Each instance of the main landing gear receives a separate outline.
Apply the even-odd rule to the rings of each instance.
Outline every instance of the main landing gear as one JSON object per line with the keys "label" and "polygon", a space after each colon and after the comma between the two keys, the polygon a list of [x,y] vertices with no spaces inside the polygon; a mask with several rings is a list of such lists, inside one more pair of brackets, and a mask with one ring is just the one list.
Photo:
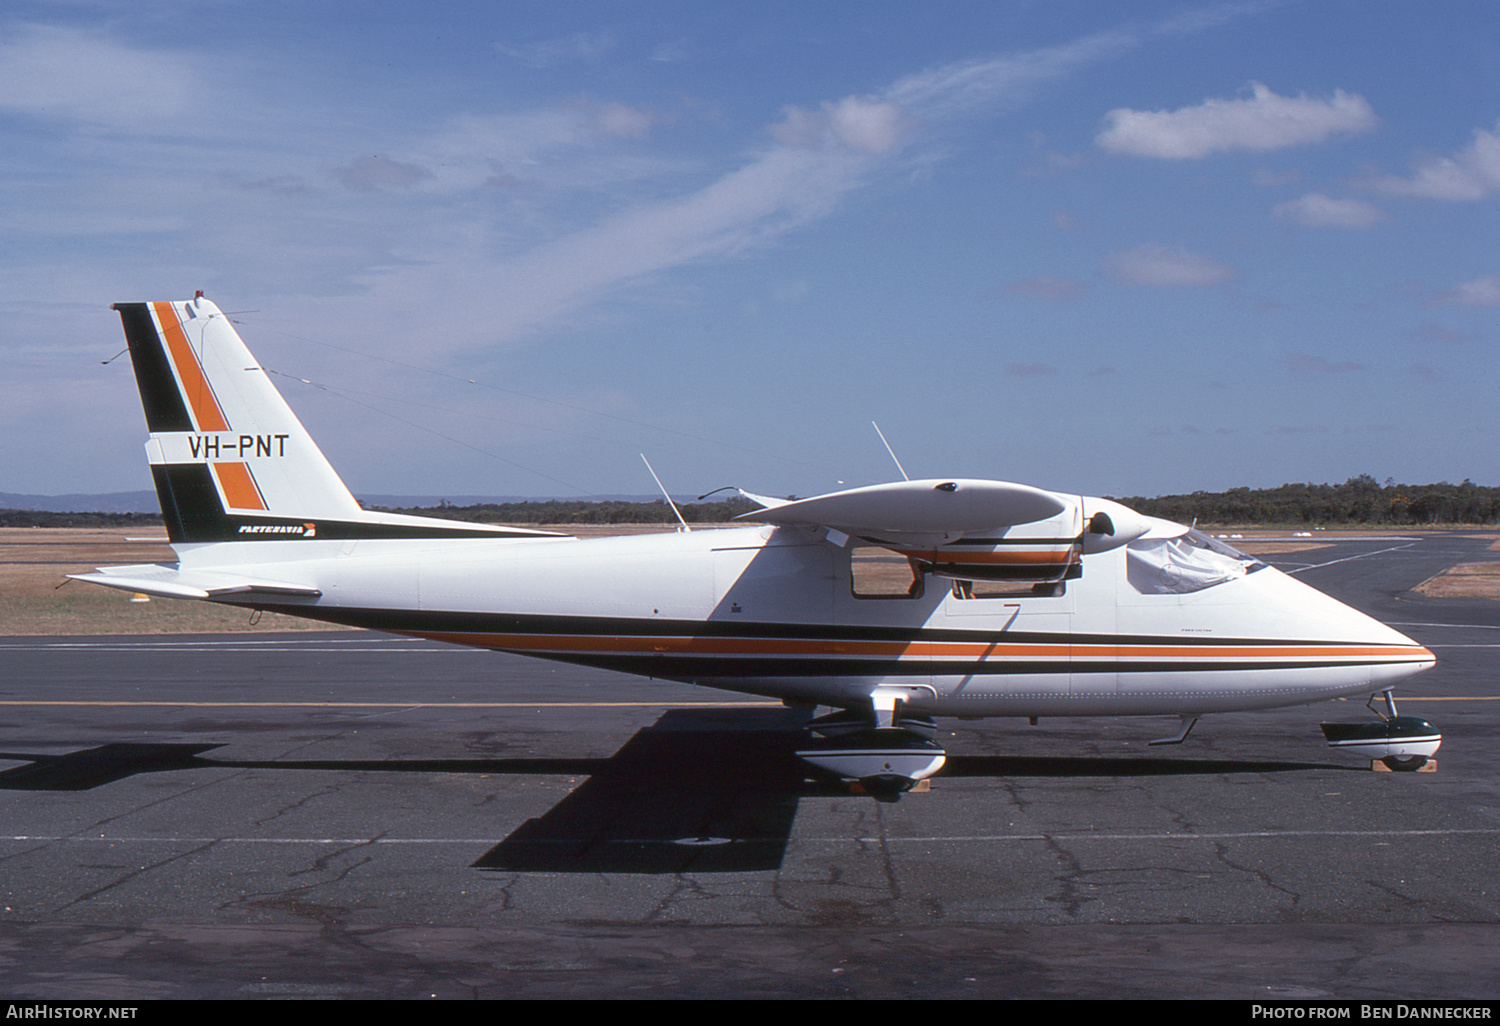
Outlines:
{"label": "main landing gear", "polygon": [[[1360,724],[1324,723],[1320,725],[1329,746],[1367,756],[1396,772],[1415,772],[1427,766],[1441,744],[1442,736],[1426,719],[1397,715],[1393,692],[1388,689],[1371,698],[1367,706],[1381,718],[1377,722]],[[1376,697],[1384,697],[1385,713],[1374,706]]]}
{"label": "main landing gear", "polygon": [[871,696],[871,709],[867,712],[841,711],[813,720],[808,728],[820,736],[799,748],[795,754],[825,777],[856,782],[868,793],[879,800],[892,801],[941,769],[947,756],[935,739],[937,726],[931,719],[899,716],[898,709],[909,692],[905,689],[877,688]]}

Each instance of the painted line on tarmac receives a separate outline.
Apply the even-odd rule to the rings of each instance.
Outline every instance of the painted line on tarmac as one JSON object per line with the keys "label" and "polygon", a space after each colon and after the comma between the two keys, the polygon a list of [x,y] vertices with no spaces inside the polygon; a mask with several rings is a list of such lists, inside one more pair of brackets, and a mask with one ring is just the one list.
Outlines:
{"label": "painted line on tarmac", "polygon": [[[1300,830],[1199,833],[1166,832],[1150,833],[1052,833],[904,836],[796,837],[798,843],[824,844],[1001,843],[1025,842],[1072,843],[1078,842],[1205,841],[1328,838],[1360,839],[1446,837],[1500,837],[1500,828],[1451,828],[1402,830]],[[288,837],[130,836],[2,835],[0,843],[149,844],[342,845],[411,845],[494,845],[494,838]],[[671,838],[609,838],[596,842],[603,844],[650,844],[673,843]],[[785,838],[771,835],[733,838],[729,843],[780,840]],[[558,838],[527,842],[577,845],[576,839]]]}
{"label": "painted line on tarmac", "polygon": [[1299,565],[1294,569],[1284,571],[1288,576],[1307,570],[1330,566],[1349,561],[1364,559],[1390,552],[1411,548],[1417,542],[1413,541],[1405,545],[1392,546],[1387,548],[1340,558],[1320,563],[1304,564]]}
{"label": "painted line on tarmac", "polygon": [[1474,624],[1427,622],[1382,621],[1388,626],[1397,627],[1425,627],[1488,630],[1500,630],[1500,625],[1488,624]]}
{"label": "painted line on tarmac", "polygon": [[1362,839],[1385,838],[1458,837],[1468,836],[1489,837],[1500,835],[1500,828],[1384,830],[1309,830],[1253,831],[1214,833],[1099,833],[988,835],[959,835],[924,837],[899,836],[828,839],[864,843],[1047,841],[1052,842],[1105,841],[1158,841],[1191,840],[1210,841],[1297,838],[1343,838]]}
{"label": "painted line on tarmac", "polygon": [[541,708],[734,708],[756,706],[781,706],[779,701],[678,702],[674,701],[632,702],[328,702],[241,702],[98,700],[0,700],[0,707],[165,707],[198,708],[324,708],[437,709],[488,708],[492,709]]}
{"label": "painted line on tarmac", "polygon": [[1403,704],[1410,702],[1433,702],[1500,701],[1500,696],[1415,696],[1403,694],[1400,700]]}

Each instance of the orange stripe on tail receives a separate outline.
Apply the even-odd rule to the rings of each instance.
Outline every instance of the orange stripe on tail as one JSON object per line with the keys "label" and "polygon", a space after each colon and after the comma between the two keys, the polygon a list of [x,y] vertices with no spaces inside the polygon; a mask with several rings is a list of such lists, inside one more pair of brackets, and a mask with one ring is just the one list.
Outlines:
{"label": "orange stripe on tail", "polygon": [[246,510],[267,510],[265,502],[247,464],[240,462],[211,464],[228,508]]}
{"label": "orange stripe on tail", "polygon": [[151,304],[161,328],[172,361],[191,409],[199,431],[229,431],[227,421],[209,385],[196,355],[193,351],[174,308],[169,302],[156,302]]}

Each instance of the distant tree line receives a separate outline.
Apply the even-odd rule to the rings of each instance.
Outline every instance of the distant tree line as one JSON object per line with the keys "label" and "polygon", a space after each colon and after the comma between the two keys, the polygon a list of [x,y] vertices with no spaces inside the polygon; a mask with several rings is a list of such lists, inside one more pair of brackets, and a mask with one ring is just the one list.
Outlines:
{"label": "distant tree line", "polygon": [[98,528],[160,527],[163,521],[158,513],[92,512],[55,512],[28,510],[0,509],[0,527]]}
{"label": "distant tree line", "polygon": [[1120,502],[1144,514],[1184,523],[1223,525],[1279,524],[1304,525],[1377,525],[1500,524],[1500,488],[1476,485],[1467,479],[1456,485],[1445,482],[1423,485],[1397,484],[1389,478],[1383,485],[1369,475],[1360,475],[1340,485],[1296,483],[1265,489],[1234,488],[1221,493],[1197,492],[1187,495],[1119,498]]}
{"label": "distant tree line", "polygon": [[[1389,479],[1383,484],[1365,474],[1338,485],[1297,483],[1266,489],[1235,488],[1220,493],[1200,491],[1185,495],[1122,497],[1116,500],[1144,514],[1180,522],[1213,525],[1373,525],[1500,524],[1500,488],[1476,485],[1466,479],[1458,484],[1403,485]],[[677,522],[665,501],[632,502],[628,501],[551,500],[389,509],[377,506],[372,509],[474,522],[519,524],[592,525]],[[0,527],[46,527],[121,528],[161,525],[160,515],[142,513],[65,513],[0,509]],[[722,501],[679,505],[683,518],[694,523],[722,523],[760,507],[737,495]]]}
{"label": "distant tree line", "polygon": [[[377,506],[371,508],[385,511],[475,522],[515,524],[599,525],[643,523],[677,523],[676,517],[664,500],[634,502],[628,501],[549,500],[508,503],[486,503],[463,506],[445,504],[435,507],[386,508]],[[684,519],[694,523],[713,523],[724,522],[761,507],[741,497],[737,496],[723,501],[677,505]]]}

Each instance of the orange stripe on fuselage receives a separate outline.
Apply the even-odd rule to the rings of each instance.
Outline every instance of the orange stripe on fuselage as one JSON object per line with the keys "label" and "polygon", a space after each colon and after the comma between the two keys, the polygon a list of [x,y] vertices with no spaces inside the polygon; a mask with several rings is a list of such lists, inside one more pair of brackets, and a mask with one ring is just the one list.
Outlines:
{"label": "orange stripe on fuselage", "polygon": [[1250,646],[1168,646],[1133,644],[1021,644],[931,641],[872,642],[715,637],[518,634],[426,631],[409,633],[437,640],[473,646],[526,652],[756,656],[816,656],[820,655],[943,658],[1088,660],[1104,657],[1121,659],[1144,658],[1167,661],[1198,662],[1218,660],[1357,659],[1374,663],[1434,660],[1432,652],[1419,646],[1306,645]]}
{"label": "orange stripe on fuselage", "polygon": [[1012,565],[1062,565],[1072,561],[1071,549],[1055,550],[989,550],[969,551],[927,550],[895,550],[904,556],[936,564],[978,565],[983,564]]}
{"label": "orange stripe on fuselage", "polygon": [[175,310],[170,302],[156,302],[151,304],[156,316],[172,362],[176,368],[179,380],[199,431],[229,431],[227,421],[207,381],[201,365],[188,340]]}
{"label": "orange stripe on fuselage", "polygon": [[213,463],[213,469],[228,508],[246,510],[263,510],[267,508],[259,489],[247,464],[241,462]]}

